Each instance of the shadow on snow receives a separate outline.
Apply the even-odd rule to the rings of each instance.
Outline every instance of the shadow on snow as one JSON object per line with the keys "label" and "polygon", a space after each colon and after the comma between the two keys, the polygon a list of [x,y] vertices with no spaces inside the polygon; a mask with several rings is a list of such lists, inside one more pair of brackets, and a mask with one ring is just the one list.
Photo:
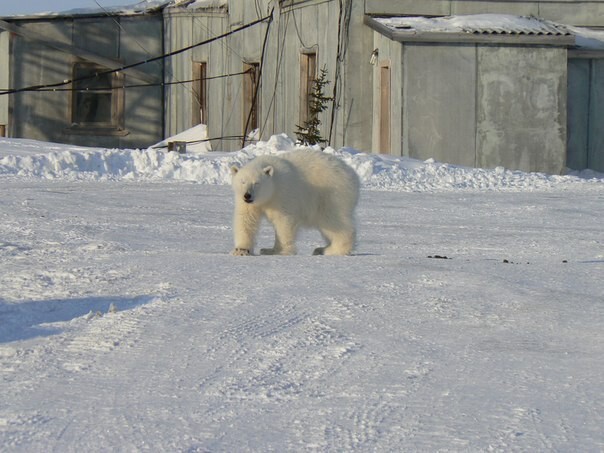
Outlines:
{"label": "shadow on snow", "polygon": [[5,343],[58,334],[64,330],[60,327],[45,324],[70,321],[86,315],[91,312],[106,314],[112,304],[120,311],[129,310],[149,303],[155,298],[152,296],[138,296],[133,298],[115,297],[94,297],[71,299],[60,299],[36,301],[30,301],[18,303],[8,303],[0,298],[0,343]]}

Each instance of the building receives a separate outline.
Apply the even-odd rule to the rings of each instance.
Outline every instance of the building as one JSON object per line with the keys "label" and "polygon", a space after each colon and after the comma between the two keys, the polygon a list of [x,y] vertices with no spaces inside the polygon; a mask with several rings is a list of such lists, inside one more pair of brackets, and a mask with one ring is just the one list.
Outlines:
{"label": "building", "polygon": [[[604,92],[604,38],[598,28],[604,27],[604,1],[566,0],[505,1],[499,0],[276,0],[235,1],[221,0],[174,0],[152,10],[34,19],[12,18],[6,22],[42,34],[47,27],[54,41],[111,59],[111,63],[80,54],[51,50],[39,43],[0,33],[0,46],[11,49],[10,88],[34,85],[91,73],[90,65],[109,67],[164,54],[165,58],[112,75],[114,91],[112,101],[124,115],[116,114],[109,137],[86,129],[74,113],[91,88],[99,89],[97,99],[109,102],[100,87],[79,86],[71,95],[43,92],[12,94],[9,108],[0,95],[0,123],[8,124],[9,135],[100,146],[145,146],[204,122],[214,149],[235,150],[252,139],[283,132],[292,136],[308,116],[309,91],[320,68],[327,69],[332,104],[320,117],[323,135],[333,147],[349,146],[363,150],[424,159],[432,158],[459,165],[564,173],[566,168],[604,170],[604,127],[600,126]],[[159,77],[165,85],[152,86]],[[7,78],[0,68],[0,83]]]}
{"label": "building", "polygon": [[[163,60],[114,72],[107,71],[145,60],[163,53],[163,19],[161,7],[115,11],[74,11],[68,13],[6,18],[0,21],[0,77],[0,87],[13,90],[12,94],[0,95],[0,124],[5,125],[5,132],[8,136],[82,145],[108,147],[131,147],[152,145],[163,135]],[[20,90],[36,86],[44,87],[36,90]],[[79,80],[71,85],[62,81]]]}
{"label": "building", "polygon": [[473,167],[502,167],[560,174],[566,166],[566,134],[567,48],[574,44],[574,37],[565,29],[535,18],[504,15],[469,15],[427,19],[407,18],[367,19],[367,24],[377,31],[374,44],[379,51],[376,87],[388,93],[376,93],[374,115],[382,118],[388,114],[391,132],[385,129],[383,121],[379,122],[373,137],[380,150],[422,159],[430,158]]}
{"label": "building", "polygon": [[[591,28],[604,27],[604,1],[567,1],[343,0],[283,0],[277,3],[268,1],[240,2],[170,6],[164,11],[167,49],[179,49],[231,31],[269,15],[274,4],[273,19],[172,59],[171,82],[204,74],[208,79],[193,91],[193,108],[190,89],[175,84],[167,96],[167,133],[172,134],[205,118],[211,137],[227,137],[214,143],[214,149],[238,149],[243,143],[242,136],[257,128],[263,138],[282,131],[292,136],[306,117],[309,86],[320,67],[328,69],[334,103],[322,116],[323,133],[334,147],[344,146],[423,159],[433,158],[454,164],[562,173],[568,168],[604,170],[604,128],[600,126],[603,86],[601,36],[587,44],[584,38]],[[214,76],[251,72],[222,79]]]}

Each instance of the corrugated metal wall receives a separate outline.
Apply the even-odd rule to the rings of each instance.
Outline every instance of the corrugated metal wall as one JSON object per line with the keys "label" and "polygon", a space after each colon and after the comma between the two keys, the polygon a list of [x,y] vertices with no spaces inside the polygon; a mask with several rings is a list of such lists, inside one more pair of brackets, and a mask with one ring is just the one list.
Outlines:
{"label": "corrugated metal wall", "polygon": [[567,164],[569,168],[578,170],[589,168],[597,171],[604,172],[604,103],[604,58],[571,58],[568,65],[568,101],[569,105],[568,128],[569,132]]}
{"label": "corrugated metal wall", "polygon": [[[66,138],[58,134],[69,125],[68,108],[71,96],[65,92],[28,92],[15,94],[10,96],[11,111],[10,126],[10,136],[63,142]],[[71,79],[71,56],[49,48],[40,42],[28,40],[15,36],[12,39],[11,74],[11,88],[19,88]],[[66,44],[72,44],[72,23],[64,21],[35,21],[18,24],[24,29],[33,31],[52,40]]]}
{"label": "corrugated metal wall", "polygon": [[[335,82],[338,68],[337,110],[333,116],[332,145],[378,151],[380,131],[379,76],[387,64],[391,71],[391,154],[422,158],[433,158],[463,165],[493,167],[497,166],[534,171],[562,172],[566,163],[566,49],[535,46],[423,45],[399,45],[376,34],[363,24],[364,8],[370,4],[373,13],[392,9],[393,4],[377,1],[359,2],[319,1],[295,2],[277,9],[270,31],[261,90],[260,115],[263,140],[275,133],[284,132],[293,137],[299,120],[300,104],[300,55],[306,52],[317,52],[317,68],[327,67],[329,81]],[[191,79],[193,62],[207,62],[209,78],[242,71],[245,63],[259,63],[266,23],[173,58],[167,66],[168,80],[174,81]],[[267,13],[270,2],[264,0],[258,10],[256,2],[230,2],[228,14],[201,10],[196,13],[169,10],[165,12],[167,50],[177,49],[230,31]],[[235,76],[208,81],[209,111],[209,133],[211,137],[238,137],[243,134],[245,119],[242,77]],[[167,136],[192,127],[192,92],[186,85],[167,88]],[[241,146],[240,139],[213,142],[213,149],[234,150]],[[332,114],[331,109],[322,115],[324,137],[330,133]],[[397,1],[397,14],[409,14],[413,5]],[[513,13],[520,6],[533,7],[535,2],[516,2],[503,12]],[[373,48],[380,48],[378,64],[372,67],[369,62]],[[515,87],[505,100],[499,90],[507,83]],[[337,60],[338,36],[342,36],[341,60]],[[348,16],[341,15],[340,4],[350,8]],[[507,116],[501,114],[502,109],[516,109],[520,114],[509,111]],[[461,7],[462,2],[449,2],[449,6]],[[600,93],[595,89],[589,96]]]}
{"label": "corrugated metal wall", "polygon": [[[93,135],[77,133],[71,129],[71,93],[64,91],[51,92],[47,91],[18,93],[10,96],[11,113],[10,124],[10,136],[21,137],[82,145],[112,147],[146,147],[160,140],[163,135],[163,102],[161,82],[163,77],[163,62],[141,65],[138,70],[153,76],[158,81],[158,85],[128,89],[125,95],[124,118],[125,133],[117,135]],[[152,16],[97,17],[91,18],[64,18],[18,21],[19,27],[42,35],[53,41],[73,46],[129,64],[162,54],[162,16]],[[78,59],[70,54],[47,47],[44,43],[13,36],[11,60],[11,87],[16,88],[53,83],[73,78],[72,66]],[[126,75],[125,84],[140,84],[141,80]]]}
{"label": "corrugated metal wall", "polygon": [[[349,144],[365,149],[371,149],[371,137],[367,130],[371,123],[371,93],[372,69],[368,62],[372,49],[372,33],[363,24],[363,3],[358,1],[351,3],[353,10],[350,21],[341,22],[339,1],[310,2],[290,8],[276,7],[267,47],[260,96],[260,123],[263,140],[275,133],[284,132],[293,137],[299,120],[300,84],[300,55],[306,52],[317,52],[317,68],[327,67],[330,83],[327,95],[332,93],[338,63],[341,68],[338,83],[338,108],[334,117],[332,136],[334,147]],[[263,24],[187,53],[173,57],[168,65],[167,75],[170,81],[190,79],[192,74],[192,61],[204,61],[208,63],[208,77],[241,72],[245,63],[259,63],[267,24]],[[230,2],[228,14],[221,14],[211,11],[184,12],[176,8],[165,10],[166,41],[168,49],[178,49],[229,31],[267,15],[274,2],[262,0],[258,9],[255,2]],[[247,113],[243,111],[243,85],[241,75],[208,81],[209,103],[209,136],[214,137],[242,136]],[[179,86],[167,90],[166,134],[172,135],[192,126],[191,103],[192,94],[187,87]],[[240,148],[241,140],[213,141],[213,149],[232,150]],[[329,136],[331,122],[331,109],[322,115],[323,137]],[[344,38],[353,37],[342,44],[343,59],[337,63],[338,39],[339,31]],[[360,58],[367,61],[363,68],[357,65]],[[342,22],[341,30],[336,26]]]}

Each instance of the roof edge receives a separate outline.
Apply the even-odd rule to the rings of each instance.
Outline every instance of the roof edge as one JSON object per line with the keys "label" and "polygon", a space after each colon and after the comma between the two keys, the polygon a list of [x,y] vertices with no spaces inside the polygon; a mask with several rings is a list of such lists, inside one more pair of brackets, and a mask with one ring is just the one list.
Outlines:
{"label": "roof edge", "polygon": [[364,23],[375,31],[394,41],[400,42],[423,43],[438,43],[451,44],[455,43],[464,44],[497,44],[520,45],[536,45],[560,47],[571,47],[576,45],[576,38],[574,34],[560,35],[532,34],[482,34],[458,32],[401,30],[394,30],[376,20],[375,17],[384,17],[365,14],[364,19]]}
{"label": "roof edge", "polygon": [[8,22],[19,21],[49,20],[58,19],[86,18],[105,17],[121,17],[144,16],[160,15],[167,6],[172,3],[172,0],[160,1],[156,4],[145,7],[138,7],[143,1],[129,6],[119,7],[81,8],[77,8],[60,12],[52,11],[21,15],[1,16],[0,19]]}

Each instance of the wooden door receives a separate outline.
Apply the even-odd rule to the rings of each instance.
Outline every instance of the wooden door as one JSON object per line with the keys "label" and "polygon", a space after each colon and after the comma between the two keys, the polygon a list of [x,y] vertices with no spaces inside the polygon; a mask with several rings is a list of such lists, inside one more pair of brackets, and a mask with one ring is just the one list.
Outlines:
{"label": "wooden door", "polygon": [[380,65],[380,89],[379,122],[379,152],[385,154],[391,153],[391,73],[390,62],[382,62]]}

